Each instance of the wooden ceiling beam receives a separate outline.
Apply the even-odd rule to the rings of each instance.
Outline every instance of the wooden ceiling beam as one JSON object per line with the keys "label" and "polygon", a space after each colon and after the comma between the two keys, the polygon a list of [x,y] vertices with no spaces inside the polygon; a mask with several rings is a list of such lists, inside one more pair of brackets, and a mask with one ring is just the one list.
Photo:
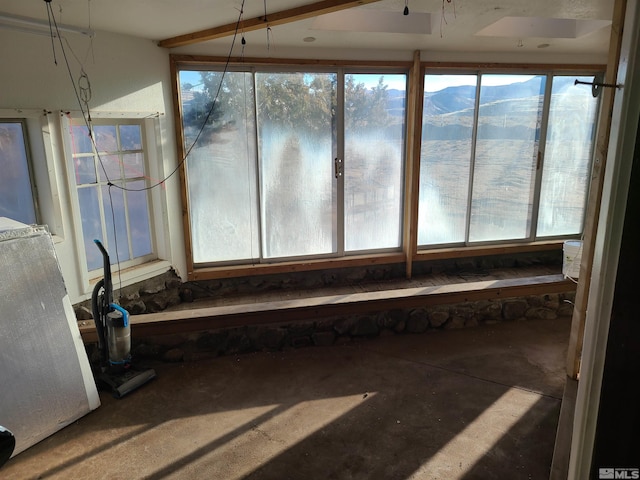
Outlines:
{"label": "wooden ceiling beam", "polygon": [[280,25],[359,6],[380,1],[381,0],[323,0],[314,3],[277,12],[247,20],[243,20],[240,24],[236,22],[212,28],[165,39],[160,41],[158,45],[165,48],[173,48],[221,38],[235,34],[238,29],[245,31],[253,31],[266,28],[270,26]]}

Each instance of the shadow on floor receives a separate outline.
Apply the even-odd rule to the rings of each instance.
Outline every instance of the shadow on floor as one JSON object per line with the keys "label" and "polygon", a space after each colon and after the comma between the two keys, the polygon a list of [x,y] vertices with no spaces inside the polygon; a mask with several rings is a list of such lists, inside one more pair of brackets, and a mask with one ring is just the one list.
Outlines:
{"label": "shadow on floor", "polygon": [[374,339],[347,346],[319,347],[273,353],[258,353],[183,364],[157,364],[158,379],[121,401],[101,394],[102,407],[14,458],[2,469],[3,478],[216,479],[473,479],[548,479],[564,377],[562,366],[550,359],[563,359],[570,320],[551,321],[520,322],[422,335],[411,335]]}

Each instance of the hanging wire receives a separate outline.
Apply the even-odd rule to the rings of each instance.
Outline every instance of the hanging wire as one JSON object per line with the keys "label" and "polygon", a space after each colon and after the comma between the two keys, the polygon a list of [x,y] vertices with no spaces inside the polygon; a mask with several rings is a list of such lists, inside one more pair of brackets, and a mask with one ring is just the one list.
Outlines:
{"label": "hanging wire", "polygon": [[273,37],[273,32],[270,26],[268,26],[266,30],[267,34],[267,50],[270,51],[271,49],[271,45]]}
{"label": "hanging wire", "polygon": [[244,48],[246,45],[246,40],[244,34],[244,25],[243,8],[240,9],[240,14],[241,34],[241,46],[242,44],[241,53],[241,57],[244,58]]}
{"label": "hanging wire", "polygon": [[127,191],[147,191],[162,185],[178,171],[186,161],[195,146],[200,138],[206,126],[214,111],[226,74],[227,74],[234,46],[239,32],[244,9],[245,0],[243,0],[241,6],[240,13],[236,25],[229,52],[226,59],[220,82],[211,106],[195,138],[183,157],[176,167],[163,179],[150,186],[137,189],[122,187],[118,185],[114,185],[114,187]]}
{"label": "hanging wire", "polygon": [[[52,21],[52,17],[51,0],[45,0],[45,2],[47,6],[47,10],[48,20],[50,32],[51,42],[53,55],[54,63],[57,67],[57,61],[55,49],[54,36]],[[54,17],[54,21],[55,23],[55,19]],[[57,27],[56,25],[56,29],[57,31]]]}
{"label": "hanging wire", "polygon": [[[91,98],[91,88],[88,76],[77,57],[71,48],[69,49],[81,66],[81,75],[77,84],[74,78],[64,44],[62,40],[51,4],[51,0],[44,0],[47,10],[55,65],[57,65],[54,37],[57,37],[77,102],[90,139],[95,151],[98,162],[107,182],[110,206],[112,217],[113,231],[118,272],[121,270],[119,257],[115,213],[111,188],[113,187],[125,191],[147,191],[159,186],[164,186],[165,182],[175,174],[185,162],[201,136],[207,123],[214,111],[229,64],[240,26],[245,0],[242,1],[241,10],[236,26],[230,49],[226,61],[221,80],[210,108],[197,135],[178,165],[163,179],[147,187],[135,189],[114,184],[109,177],[97,147],[90,122],[90,113],[88,104]],[[120,291],[122,288],[122,280],[120,276]]]}
{"label": "hanging wire", "polygon": [[267,23],[266,34],[267,51],[269,52],[271,48],[271,42],[273,35],[272,29],[268,23],[267,12],[267,0],[263,0],[264,8],[264,22]]}
{"label": "hanging wire", "polygon": [[[79,107],[84,121],[89,133],[88,134],[96,151],[96,154],[106,179],[108,186],[112,186],[121,190],[138,192],[145,191],[161,186],[175,174],[185,162],[200,138],[215,109],[225,76],[228,70],[234,46],[239,32],[244,9],[245,0],[243,0],[232,41],[222,74],[222,77],[211,106],[195,138],[183,157],[176,167],[164,178],[149,186],[141,188],[130,188],[118,185],[112,183],[107,173],[97,149],[95,142],[88,120],[88,115],[81,98],[69,64],[65,49],[60,37],[59,33],[57,33],[67,68]],[[53,26],[57,32],[57,25],[55,21],[55,17],[49,17],[53,19]],[[45,0],[50,10],[50,0]]]}
{"label": "hanging wire", "polygon": [[47,8],[50,30],[53,43],[53,31],[55,28],[55,33],[58,39],[65,63],[83,119],[87,128],[88,134],[95,149],[98,160],[104,174],[108,181],[109,188],[108,192],[109,196],[109,202],[112,218],[116,260],[119,278],[120,287],[118,293],[119,296],[122,288],[121,269],[118,248],[116,223],[115,220],[115,210],[111,193],[111,183],[108,179],[107,173],[101,158],[97,153],[97,148],[95,144],[95,139],[91,127],[91,121],[88,103],[91,98],[91,89],[89,80],[81,63],[81,75],[76,86],[66,52],[51,5],[51,0],[44,0]]}
{"label": "hanging wire", "polygon": [[91,99],[92,94],[90,81],[88,76],[84,70],[84,68],[81,68],[81,74],[78,80],[78,87],[80,95],[80,99],[85,106],[87,111],[87,119],[89,124],[91,124],[91,118],[90,114],[89,103]]}
{"label": "hanging wire", "polygon": [[455,2],[452,0],[446,0],[442,0],[442,9],[440,27],[440,35],[441,39],[443,36],[443,22],[445,23],[444,24],[448,24],[445,13],[445,2],[446,1],[446,3],[453,4],[453,8],[454,18],[456,18],[456,13]]}
{"label": "hanging wire", "polygon": [[[92,30],[91,21],[91,0],[87,0],[88,10],[88,30],[90,31]],[[89,51],[91,52],[92,56],[92,60],[95,65],[95,55],[94,51],[93,40],[94,36],[92,35],[90,38],[90,44]],[[88,54],[88,51],[86,56],[85,54],[85,61]]]}

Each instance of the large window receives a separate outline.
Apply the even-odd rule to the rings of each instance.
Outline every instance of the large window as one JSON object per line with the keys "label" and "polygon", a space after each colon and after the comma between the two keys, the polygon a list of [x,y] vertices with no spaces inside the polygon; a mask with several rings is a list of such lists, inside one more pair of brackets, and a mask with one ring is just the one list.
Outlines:
{"label": "large window", "polygon": [[[589,82],[593,76],[547,72],[449,69],[425,70],[422,87],[414,90],[423,97],[419,163],[406,172],[405,147],[416,143],[406,135],[407,93],[408,66],[385,69],[322,65],[312,67],[236,64],[231,66],[194,64],[180,60],[176,62],[178,74],[178,105],[181,110],[184,170],[185,224],[191,266],[217,274],[217,267],[282,263],[276,270],[297,268],[297,262],[365,255],[353,262],[374,257],[397,261],[399,252],[414,252],[417,257],[427,249],[555,241],[582,235],[598,111],[598,99],[575,79]],[[404,245],[415,233],[416,245]],[[412,188],[416,174],[418,189]],[[415,213],[407,206],[418,205]]]}
{"label": "large window", "polygon": [[468,75],[426,74],[424,81],[425,90],[420,171],[420,185],[418,223],[418,244],[424,246],[524,240],[581,234],[597,111],[597,100],[592,97],[590,90],[574,84],[575,76],[483,74]]}
{"label": "large window", "polygon": [[32,185],[25,124],[20,120],[4,120],[0,121],[0,217],[6,217],[27,224],[33,224],[37,222],[36,209]]}
{"label": "large window", "polygon": [[130,120],[93,120],[91,134],[83,122],[73,122],[70,129],[74,180],[76,187],[88,271],[102,268],[102,257],[92,240],[97,239],[102,241],[109,252],[112,263],[119,262],[125,267],[148,260],[153,255],[153,244],[148,184],[146,170],[144,130],[142,121]]}
{"label": "large window", "polygon": [[184,142],[190,237],[194,264],[213,264],[344,255],[351,252],[397,250],[401,247],[403,195],[406,74],[352,72],[338,69],[331,71],[197,71],[181,70],[179,76]]}

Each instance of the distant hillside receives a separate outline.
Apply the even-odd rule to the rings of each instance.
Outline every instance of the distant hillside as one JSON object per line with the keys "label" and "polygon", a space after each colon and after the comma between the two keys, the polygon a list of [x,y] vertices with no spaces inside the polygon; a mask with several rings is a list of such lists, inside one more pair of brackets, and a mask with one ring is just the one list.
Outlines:
{"label": "distant hillside", "polygon": [[[424,105],[435,114],[447,114],[454,112],[472,115],[475,102],[476,86],[452,86],[436,92],[426,92],[424,96]],[[540,82],[536,77],[524,82],[501,86],[487,86],[482,88],[481,106],[494,102],[514,100],[544,95],[545,82]],[[576,76],[557,76],[554,80],[554,93],[560,93],[574,85]]]}
{"label": "distant hillside", "polygon": [[468,110],[471,116],[473,113],[473,108],[475,104],[475,87],[467,86],[458,86],[456,87],[448,87],[440,91],[431,93],[425,93],[424,100],[424,107],[437,114],[443,114],[463,111]]}
{"label": "distant hillside", "polygon": [[394,89],[390,89],[386,91],[388,95],[387,102],[387,109],[389,113],[394,116],[404,116],[404,112],[406,107],[406,92],[403,90]]}
{"label": "distant hillside", "polygon": [[[535,112],[540,111],[544,97],[545,83],[538,78],[533,78],[527,81],[509,85],[482,87],[479,107],[482,121],[478,126],[478,137],[488,139],[504,139],[530,137],[536,139],[538,135]],[[472,86],[451,86],[437,92],[427,92],[424,96],[425,109],[430,113],[423,121],[423,140],[461,140],[470,138],[475,107],[476,88]],[[562,91],[574,84],[575,76],[555,77],[554,92]]]}

